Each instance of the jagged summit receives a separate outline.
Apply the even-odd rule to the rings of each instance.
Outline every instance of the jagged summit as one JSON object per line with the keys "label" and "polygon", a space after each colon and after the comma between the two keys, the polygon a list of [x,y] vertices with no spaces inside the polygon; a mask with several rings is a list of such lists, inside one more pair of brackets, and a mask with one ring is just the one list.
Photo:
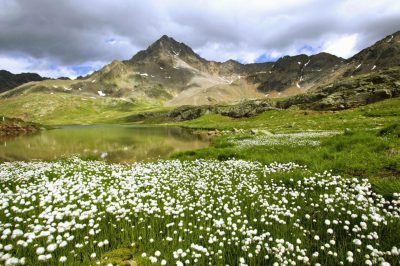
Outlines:
{"label": "jagged summit", "polygon": [[177,41],[173,38],[168,36],[169,35],[163,35],[163,36],[154,42],[150,47],[160,45],[160,46],[167,45],[178,46],[182,44],[184,43],[182,43]]}
{"label": "jagged summit", "polygon": [[166,35],[164,35],[152,44],[145,50],[143,50],[134,55],[130,61],[137,62],[150,59],[170,58],[179,56],[179,57],[183,58],[187,57],[191,57],[195,58],[199,60],[205,60],[194,52],[189,46],[182,42],[179,42],[172,38]]}
{"label": "jagged summit", "polygon": [[163,36],[152,44],[147,48],[147,51],[166,51],[170,52],[174,55],[178,55],[182,49],[188,48],[191,50],[186,44],[178,42],[174,39],[173,38],[166,35],[163,35]]}

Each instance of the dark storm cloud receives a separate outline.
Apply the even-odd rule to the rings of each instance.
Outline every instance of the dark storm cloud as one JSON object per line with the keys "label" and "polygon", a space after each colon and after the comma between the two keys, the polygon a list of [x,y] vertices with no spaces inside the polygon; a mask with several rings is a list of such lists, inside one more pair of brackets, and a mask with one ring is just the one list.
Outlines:
{"label": "dark storm cloud", "polygon": [[[31,1],[24,1],[20,0],[13,3],[10,1],[5,1],[6,9],[8,4],[10,14],[4,19],[0,19],[0,31],[1,35],[0,44],[0,52],[9,51],[16,51],[25,53],[37,58],[48,57],[66,64],[83,62],[93,60],[108,60],[111,58],[119,58],[125,55],[124,49],[115,49],[105,41],[121,32],[125,33],[127,37],[121,36],[123,38],[128,38],[125,49],[133,47],[129,41],[129,36],[125,25],[131,21],[133,32],[138,31],[137,23],[145,18],[136,15],[130,20],[126,18],[126,23],[120,20],[121,27],[112,20],[113,16],[117,19],[122,17],[127,17],[126,14],[121,14],[119,8],[115,8],[107,15],[107,5],[103,5],[99,2],[100,7],[96,8],[95,2],[90,8],[86,3],[82,4],[77,1],[53,1],[49,0]],[[142,14],[141,6],[135,7],[134,8],[138,15]]]}
{"label": "dark storm cloud", "polygon": [[49,75],[74,75],[75,68],[85,69],[96,68],[115,59],[128,59],[139,50],[145,48],[165,33],[180,41],[185,42],[207,59],[223,61],[231,58],[249,62],[261,57],[274,58],[287,54],[294,54],[306,47],[310,47],[309,51],[328,51],[343,57],[347,57],[387,35],[400,29],[400,3],[396,0],[370,1],[283,0],[278,1],[226,0],[215,1],[209,0],[188,1],[178,0],[164,1],[160,0],[138,1],[75,0],[65,1],[43,0],[0,0],[0,68],[35,70],[44,72],[50,71]]}

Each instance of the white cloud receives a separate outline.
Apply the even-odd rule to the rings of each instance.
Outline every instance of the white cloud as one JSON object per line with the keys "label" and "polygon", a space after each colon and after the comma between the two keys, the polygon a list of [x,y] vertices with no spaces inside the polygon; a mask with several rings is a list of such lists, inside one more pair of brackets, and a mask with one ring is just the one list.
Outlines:
{"label": "white cloud", "polygon": [[24,72],[28,72],[26,71],[30,66],[30,62],[29,64],[28,60],[20,58],[21,59],[9,57],[5,55],[0,55],[0,69],[6,69],[11,72],[17,73]]}
{"label": "white cloud", "polygon": [[[44,77],[56,78],[61,77],[66,77],[75,78],[80,75],[79,71],[75,70],[73,66],[63,66],[55,65],[45,60],[38,60],[28,56],[9,56],[4,54],[0,54],[0,69],[5,69],[13,73],[31,72],[36,73]],[[90,62],[89,65],[93,66],[93,68],[98,69],[106,64],[105,62]]]}
{"label": "white cloud", "polygon": [[356,53],[357,51],[356,47],[358,39],[358,34],[353,34],[349,35],[337,36],[332,37],[329,41],[325,42],[321,50],[325,52],[333,54],[341,57],[346,58],[350,57]]}

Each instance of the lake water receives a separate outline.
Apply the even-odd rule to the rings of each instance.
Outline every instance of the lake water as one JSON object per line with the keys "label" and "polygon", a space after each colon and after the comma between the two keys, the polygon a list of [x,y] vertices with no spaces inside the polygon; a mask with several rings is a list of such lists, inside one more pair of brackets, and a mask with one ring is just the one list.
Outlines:
{"label": "lake water", "polygon": [[161,127],[123,126],[67,126],[56,129],[44,131],[34,135],[22,136],[13,139],[3,140],[0,141],[0,161],[31,160],[39,159],[44,160],[51,160],[78,155],[83,158],[87,158],[105,160],[112,162],[121,162],[150,161],[168,157],[173,152],[183,151],[203,148],[209,146],[209,140],[201,136],[192,134],[189,130],[181,128]]}

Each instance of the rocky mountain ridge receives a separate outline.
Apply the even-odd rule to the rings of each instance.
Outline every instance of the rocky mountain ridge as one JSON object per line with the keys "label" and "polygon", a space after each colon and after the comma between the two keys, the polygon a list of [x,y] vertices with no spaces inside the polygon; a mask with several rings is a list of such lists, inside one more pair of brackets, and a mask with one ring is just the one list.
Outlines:
{"label": "rocky mountain ridge", "polygon": [[49,80],[28,83],[0,95],[0,98],[14,97],[23,94],[39,92],[58,93],[69,93],[93,97],[110,97],[126,99],[128,101],[145,101],[167,106],[227,104],[252,99],[291,96],[320,90],[325,87],[331,86],[340,79],[370,73],[400,65],[400,31],[390,35],[346,60],[327,53],[321,53],[309,56],[304,54],[293,56],[285,56],[276,61],[256,64],[242,64],[233,60],[222,62],[208,61],[197,54],[188,46],[165,35],[151,45],[145,50],[139,52],[130,59],[125,61],[115,61],[90,75],[76,80]]}

